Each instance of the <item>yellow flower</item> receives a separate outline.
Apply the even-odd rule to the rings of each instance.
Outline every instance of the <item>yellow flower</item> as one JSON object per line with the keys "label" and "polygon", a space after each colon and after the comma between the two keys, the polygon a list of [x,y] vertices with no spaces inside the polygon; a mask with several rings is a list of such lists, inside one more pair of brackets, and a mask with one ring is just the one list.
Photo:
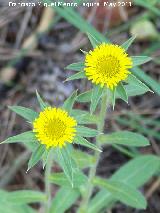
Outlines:
{"label": "yellow flower", "polygon": [[33,125],[33,132],[35,132],[38,140],[41,144],[45,144],[47,148],[52,147],[61,147],[66,145],[66,142],[71,143],[73,142],[74,137],[76,133],[76,129],[77,123],[75,119],[69,116],[67,112],[66,111],[59,108],[46,107],[44,111],[40,112],[39,117],[34,120]]}
{"label": "yellow flower", "polygon": [[106,86],[112,90],[113,88],[117,86],[119,82],[125,80],[130,73],[128,69],[132,67],[132,60],[121,46],[110,44],[102,43],[93,50],[86,54],[85,63],[85,72],[88,79],[92,81],[92,83],[97,84],[99,84],[101,87]]}

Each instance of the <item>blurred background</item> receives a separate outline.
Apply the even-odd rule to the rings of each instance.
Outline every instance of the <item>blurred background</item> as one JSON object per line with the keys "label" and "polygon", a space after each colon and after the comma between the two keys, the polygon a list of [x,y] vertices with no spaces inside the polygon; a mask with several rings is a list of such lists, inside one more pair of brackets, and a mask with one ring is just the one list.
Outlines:
{"label": "blurred background", "polygon": [[[61,105],[65,99],[71,94],[73,90],[78,89],[80,93],[89,89],[91,85],[84,80],[78,80],[71,82],[63,83],[64,80],[74,72],[63,69],[69,64],[82,60],[84,57],[80,49],[88,51],[91,47],[86,35],[87,29],[94,30],[93,27],[106,36],[106,38],[115,43],[121,44],[133,35],[137,35],[135,42],[129,50],[129,55],[147,55],[153,57],[154,60],[142,66],[143,74],[142,78],[154,91],[154,93],[147,93],[142,96],[131,97],[128,105],[119,100],[113,112],[111,108],[106,121],[105,131],[109,132],[122,129],[136,131],[148,137],[152,143],[150,147],[138,149],[125,149],[118,146],[114,147],[107,147],[102,154],[97,173],[104,177],[108,177],[123,164],[133,157],[142,154],[160,154],[160,107],[160,86],[159,82],[160,78],[160,0],[108,1],[108,3],[115,2],[117,6],[103,6],[104,1],[74,1],[80,3],[88,2],[96,3],[89,7],[88,3],[84,6],[72,7],[66,10],[63,6],[59,9],[54,7],[44,7],[44,2],[50,1],[43,1],[39,4],[34,1],[10,1],[16,3],[16,6],[12,5],[9,6],[9,1],[0,0],[0,124],[0,142],[10,136],[18,134],[29,129],[29,125],[21,118],[8,110],[7,105],[19,105],[34,108],[32,109],[39,110],[35,95],[36,89],[51,104],[57,106]],[[28,160],[31,152],[24,145],[15,144],[0,146],[0,188],[11,191],[21,189],[32,189],[43,190],[43,173],[42,166],[39,164],[26,174]],[[148,200],[148,208],[144,211],[135,210],[118,203],[112,210],[113,213],[160,213],[160,180],[158,175],[142,188],[142,190]],[[75,108],[82,109],[87,109],[87,104],[76,104]],[[20,2],[34,2],[36,6],[19,5]],[[59,168],[55,166],[53,170],[58,172]],[[56,186],[53,191],[53,196],[57,189]],[[73,207],[69,212],[75,212]],[[73,14],[79,16],[74,19]],[[99,2],[101,6],[96,5]]]}

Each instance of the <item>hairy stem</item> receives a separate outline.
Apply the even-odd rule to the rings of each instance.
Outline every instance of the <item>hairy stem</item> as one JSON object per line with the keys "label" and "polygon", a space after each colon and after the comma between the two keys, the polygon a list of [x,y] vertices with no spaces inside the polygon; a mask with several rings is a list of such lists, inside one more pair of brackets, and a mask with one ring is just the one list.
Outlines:
{"label": "hairy stem", "polygon": [[[100,152],[95,151],[94,157],[95,155],[96,162],[94,166],[90,168],[89,175],[89,182],[88,186],[86,190],[86,192],[82,200],[81,206],[79,210],[79,213],[86,213],[86,208],[87,210],[88,203],[91,197],[94,187],[92,184],[92,180],[95,176],[96,174],[96,170],[99,162],[100,156]],[[97,125],[97,130],[98,128],[99,133],[102,133],[104,128],[105,121],[108,102],[107,91],[105,91],[105,93],[102,98],[101,102],[101,106],[99,116],[100,117],[99,121]],[[96,144],[99,149],[101,149],[101,145],[97,136],[96,140]]]}

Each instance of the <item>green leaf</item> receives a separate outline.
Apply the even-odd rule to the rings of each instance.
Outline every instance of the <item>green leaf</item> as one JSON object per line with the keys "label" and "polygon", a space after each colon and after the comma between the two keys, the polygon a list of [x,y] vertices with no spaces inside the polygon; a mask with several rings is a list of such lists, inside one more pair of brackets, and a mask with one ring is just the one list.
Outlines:
{"label": "green leaf", "polygon": [[80,79],[86,78],[85,72],[83,71],[81,71],[77,73],[73,75],[72,75],[65,80],[65,82],[68,81]]}
{"label": "green leaf", "polygon": [[37,99],[39,103],[41,110],[43,110],[50,105],[46,103],[42,100],[42,99],[37,90],[36,89],[36,93]]}
{"label": "green leaf", "polygon": [[76,144],[80,144],[81,145],[92,149],[97,151],[102,152],[95,144],[91,143],[84,138],[80,136],[76,136],[74,139],[74,141]]}
{"label": "green leaf", "polygon": [[77,91],[74,91],[70,97],[66,99],[66,100],[63,105],[63,108],[70,114],[72,110],[74,104],[77,97]]}
{"label": "green leaf", "polygon": [[43,154],[42,158],[43,164],[43,169],[44,169],[47,163],[48,158],[49,154],[49,151],[50,153],[51,149],[46,149]]}
{"label": "green leaf", "polygon": [[26,205],[16,205],[12,204],[12,205],[7,202],[0,201],[0,212],[3,213],[36,213],[35,211],[28,206]]}
{"label": "green leaf", "polygon": [[[157,2],[153,0],[146,0],[148,1],[140,0],[134,0],[135,5],[137,5],[145,8],[154,14],[158,17],[160,17],[160,14],[159,7],[156,7],[159,5],[155,6],[157,5],[154,6],[154,4],[159,2],[159,0],[157,0]],[[144,31],[144,30],[144,26],[145,27],[143,23],[142,25],[142,21],[140,25],[142,31],[145,33],[146,33],[145,31],[147,31],[148,30],[148,28]],[[141,20],[144,21],[146,20],[147,22],[148,18],[147,20],[145,19]]]}
{"label": "green leaf", "polygon": [[[13,192],[9,192],[1,190],[0,191],[0,212],[3,213],[36,213],[32,208],[27,205],[23,204],[24,205],[19,205],[19,202],[16,206],[16,204],[9,201],[8,198],[9,197],[10,199],[10,193],[11,193]],[[5,205],[5,209],[4,207]]]}
{"label": "green leaf", "polygon": [[132,68],[133,67],[138,66],[148,62],[152,60],[152,58],[147,56],[132,56],[131,58],[133,62]]}
{"label": "green leaf", "polygon": [[93,129],[83,126],[80,126],[80,125],[76,127],[77,133],[79,136],[88,137],[94,137],[98,135],[99,133],[97,130]]}
{"label": "green leaf", "polygon": [[131,74],[130,74],[127,79],[126,82],[128,82],[130,84],[136,86],[134,87],[139,87],[148,91],[152,92],[148,86],[147,86],[143,83],[137,78],[135,77],[137,76],[135,76]]}
{"label": "green leaf", "polygon": [[56,194],[52,202],[51,207],[49,213],[65,213],[76,201],[80,195],[80,192],[79,194],[78,190],[66,187],[62,187]]}
{"label": "green leaf", "polygon": [[7,199],[8,202],[13,204],[15,205],[19,205],[33,203],[41,202],[45,202],[47,199],[45,194],[41,192],[29,190],[20,190],[22,191],[17,191],[11,192],[8,194]]}
{"label": "green leaf", "polygon": [[126,50],[128,50],[128,49],[131,45],[132,44],[136,37],[137,36],[133,36],[130,38],[120,46]]}
{"label": "green leaf", "polygon": [[[18,210],[17,206],[12,206],[5,202],[1,201],[0,202],[0,212],[3,213],[13,213],[14,210],[16,213],[20,213],[19,208]],[[4,207],[5,205],[5,209]]]}
{"label": "green leaf", "polygon": [[127,146],[132,146],[139,147],[148,146],[149,144],[149,143],[148,139],[141,135],[140,134],[127,131],[118,131],[110,134],[102,135],[99,136],[99,140],[100,140],[102,144],[119,144]]}
{"label": "green leaf", "polygon": [[73,63],[67,66],[66,69],[68,69],[76,71],[82,71],[84,68],[85,67],[84,62],[76,62],[78,63]]}
{"label": "green leaf", "polygon": [[[160,167],[160,158],[156,156],[152,155],[143,155],[145,156],[141,156],[134,158],[136,159],[131,160],[126,164],[119,169],[112,177],[112,180],[116,180],[118,179],[134,186],[138,188],[139,187],[148,181],[148,179],[152,177],[152,175],[156,173]],[[126,178],[123,180],[124,176]]]}
{"label": "green leaf", "polygon": [[83,103],[90,102],[91,101],[92,91],[93,90],[89,90],[89,91],[82,93],[81,94],[77,96],[77,100],[75,101]]}
{"label": "green leaf", "polygon": [[97,86],[94,86],[92,92],[91,101],[90,110],[91,114],[93,114],[99,102],[103,92],[103,87],[102,89],[99,85],[95,85]]}
{"label": "green leaf", "polygon": [[75,174],[78,170],[77,166],[75,162],[68,151],[66,147],[62,147],[64,148],[58,148],[56,149],[57,157],[58,162],[62,168],[66,176],[72,187],[74,187],[74,172]]}
{"label": "green leaf", "polygon": [[133,69],[132,72],[132,73],[138,77],[138,78],[144,82],[154,90],[152,91],[154,91],[158,94],[160,95],[160,86],[159,82],[156,81],[140,69],[137,67]]}
{"label": "green leaf", "polygon": [[32,122],[37,118],[39,114],[36,112],[28,108],[23,107],[19,106],[9,106],[9,110],[10,109],[19,115],[31,122]]}
{"label": "green leaf", "polygon": [[87,33],[87,35],[93,47],[94,48],[99,45],[101,44],[101,42],[97,40],[94,36],[89,33]]}
{"label": "green leaf", "polygon": [[95,156],[92,155],[82,151],[78,150],[73,150],[71,153],[71,155],[80,169],[81,167],[82,169],[87,168],[93,166],[96,162]]}
{"label": "green leaf", "polygon": [[39,146],[39,142],[26,142],[28,143],[23,143],[23,144],[25,147],[26,148],[30,151],[32,152],[34,149],[37,149],[35,148]]}
{"label": "green leaf", "polygon": [[[56,174],[51,174],[51,177],[50,175],[49,180],[53,183],[61,186],[65,186],[70,187],[70,183],[66,177],[64,173],[54,173]],[[79,172],[76,173],[76,178],[74,178],[74,184],[73,182],[74,188],[78,188],[82,185],[86,183],[87,183],[88,179],[87,178],[83,173],[79,171]]]}
{"label": "green leaf", "polygon": [[89,113],[87,111],[74,109],[73,111],[72,109],[71,116],[72,116],[76,119],[79,124],[97,124],[98,120],[99,122],[99,117],[96,115],[92,115]]}
{"label": "green leaf", "polygon": [[[135,86],[132,84],[133,85],[129,84],[124,86],[127,94],[129,98],[131,96],[136,96],[144,94],[149,91],[150,91],[149,87],[148,89],[144,87],[138,86],[137,85]],[[119,96],[120,98],[119,94],[116,94],[118,99]]]}
{"label": "green leaf", "polygon": [[1,190],[0,188],[0,201],[6,201],[7,199],[8,192],[4,190]]}
{"label": "green leaf", "polygon": [[39,144],[38,148],[37,146],[36,148],[33,152],[29,161],[28,166],[27,172],[29,170],[41,160],[46,148],[45,147],[44,145]]}
{"label": "green leaf", "polygon": [[147,204],[145,199],[143,195],[137,190],[133,187],[132,186],[122,182],[123,181],[107,181],[101,178],[96,177],[96,178],[93,179],[93,182],[94,184],[104,188],[112,194],[115,199],[119,200],[123,203],[132,207],[140,209],[146,209]]}
{"label": "green leaf", "polygon": [[83,120],[83,117],[88,115],[89,113],[88,112],[83,110],[73,109],[71,112],[71,116],[72,116],[79,122],[82,118]]}
{"label": "green leaf", "polygon": [[83,125],[84,124],[97,124],[99,122],[99,118],[98,115],[90,115],[89,113],[87,114],[82,116],[78,121],[78,123]]}
{"label": "green leaf", "polygon": [[34,131],[29,131],[22,133],[15,136],[10,137],[4,141],[2,142],[1,143],[1,144],[8,143],[15,143],[19,142],[23,143],[30,142],[36,142],[37,140],[36,135],[35,137],[35,133],[32,132]]}
{"label": "green leaf", "polygon": [[120,85],[119,83],[116,89],[116,92],[120,98],[126,102],[127,104],[128,102],[128,96],[126,92],[125,88],[121,82]]}
{"label": "green leaf", "polygon": [[79,117],[84,116],[89,114],[89,112],[85,110],[75,109],[73,109],[71,113],[71,115],[75,117]]}
{"label": "green leaf", "polygon": [[[118,180],[133,186],[137,188],[141,186],[145,183],[157,172],[160,167],[160,158],[153,155],[146,155],[138,157],[137,157],[131,160],[123,166],[117,171],[114,174],[111,178],[112,181],[116,181]],[[112,203],[113,205],[116,201],[114,198],[110,193],[103,189],[98,192],[89,203],[89,207],[87,211],[87,213],[100,212],[104,208]]]}

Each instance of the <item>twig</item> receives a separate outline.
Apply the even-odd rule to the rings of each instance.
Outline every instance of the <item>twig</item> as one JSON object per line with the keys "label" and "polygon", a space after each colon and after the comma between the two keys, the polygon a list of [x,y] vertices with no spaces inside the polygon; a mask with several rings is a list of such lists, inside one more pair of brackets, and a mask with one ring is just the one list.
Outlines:
{"label": "twig", "polygon": [[19,32],[17,34],[16,42],[15,43],[15,47],[16,49],[19,48],[20,45],[24,35],[26,29],[30,18],[32,13],[32,7],[28,7],[27,10],[27,12],[26,12],[22,21],[22,22]]}

